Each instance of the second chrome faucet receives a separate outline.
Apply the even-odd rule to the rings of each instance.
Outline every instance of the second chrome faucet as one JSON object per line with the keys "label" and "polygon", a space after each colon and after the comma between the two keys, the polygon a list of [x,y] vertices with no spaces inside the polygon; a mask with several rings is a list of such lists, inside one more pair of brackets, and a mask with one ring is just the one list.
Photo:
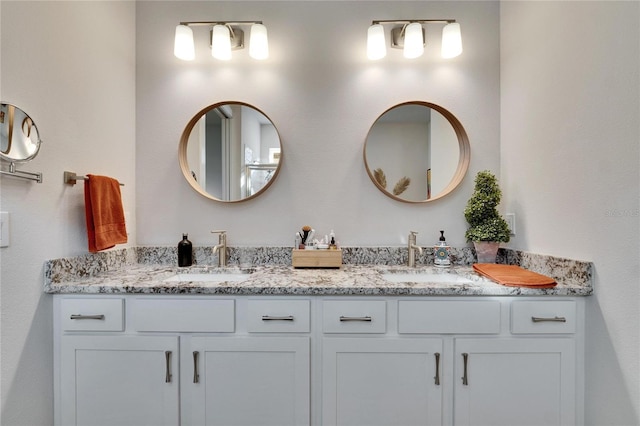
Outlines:
{"label": "second chrome faucet", "polygon": [[417,231],[410,231],[408,238],[408,264],[407,262],[408,267],[415,267],[415,261],[416,253],[415,255],[416,249],[422,256],[422,248],[417,245],[416,241]]}
{"label": "second chrome faucet", "polygon": [[227,253],[226,234],[226,230],[215,230],[211,233],[219,233],[219,239],[218,244],[214,246],[212,250],[213,254],[218,254],[218,267],[226,267],[227,263]]}

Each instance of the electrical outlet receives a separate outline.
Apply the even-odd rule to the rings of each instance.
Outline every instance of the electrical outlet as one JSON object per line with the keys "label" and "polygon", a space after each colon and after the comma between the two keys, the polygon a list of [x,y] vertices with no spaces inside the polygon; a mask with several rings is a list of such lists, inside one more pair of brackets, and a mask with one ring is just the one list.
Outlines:
{"label": "electrical outlet", "polygon": [[506,213],[505,218],[510,230],[510,235],[514,235],[515,237],[516,231],[516,226],[515,213]]}
{"label": "electrical outlet", "polygon": [[0,247],[8,247],[10,243],[9,218],[9,212],[0,212]]}

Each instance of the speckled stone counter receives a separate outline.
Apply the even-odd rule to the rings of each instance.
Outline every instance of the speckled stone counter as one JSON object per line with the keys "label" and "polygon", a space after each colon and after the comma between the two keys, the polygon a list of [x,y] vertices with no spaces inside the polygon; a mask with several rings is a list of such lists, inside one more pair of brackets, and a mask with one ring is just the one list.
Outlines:
{"label": "speckled stone counter", "polygon": [[[416,269],[402,266],[406,261],[406,248],[387,247],[379,248],[343,248],[343,266],[339,269],[295,269],[291,267],[291,249],[285,247],[229,248],[229,268],[210,267],[218,261],[209,257],[210,248],[195,249],[195,265],[189,268],[178,268],[175,264],[175,247],[137,247],[63,259],[52,260],[45,263],[44,292],[56,294],[161,294],[260,295],[343,295],[418,296],[540,296],[544,295],[567,296],[586,296],[592,294],[592,263],[500,249],[498,263],[515,264],[552,277],[559,283],[554,289],[532,289],[499,285],[475,273],[471,266],[474,256],[471,248],[454,249],[452,258],[454,265],[450,268],[438,268],[433,266],[432,250],[425,249]],[[192,281],[188,280],[165,281],[176,274],[202,273],[211,274],[250,273],[241,281]],[[384,274],[407,273],[401,282],[389,282]],[[419,282],[411,281],[411,274],[430,274],[432,278]]]}

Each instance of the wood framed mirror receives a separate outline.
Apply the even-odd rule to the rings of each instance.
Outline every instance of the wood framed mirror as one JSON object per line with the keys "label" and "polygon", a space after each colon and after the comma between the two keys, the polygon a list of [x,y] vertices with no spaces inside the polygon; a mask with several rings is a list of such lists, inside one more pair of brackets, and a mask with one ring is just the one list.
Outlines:
{"label": "wood framed mirror", "polygon": [[367,136],[363,152],[365,166],[368,174],[375,186],[386,195],[398,201],[410,203],[423,203],[439,199],[447,195],[459,185],[467,172],[470,160],[470,147],[468,137],[460,121],[446,109],[433,103],[420,101],[412,101],[393,106],[380,115],[371,127]]}
{"label": "wood framed mirror", "polygon": [[272,122],[262,111],[246,103],[232,101],[213,104],[199,111],[188,123],[181,137],[179,147],[179,160],[182,173],[193,189],[203,196],[216,201],[235,203],[252,199],[265,192],[274,181],[280,170],[282,150],[280,135]]}

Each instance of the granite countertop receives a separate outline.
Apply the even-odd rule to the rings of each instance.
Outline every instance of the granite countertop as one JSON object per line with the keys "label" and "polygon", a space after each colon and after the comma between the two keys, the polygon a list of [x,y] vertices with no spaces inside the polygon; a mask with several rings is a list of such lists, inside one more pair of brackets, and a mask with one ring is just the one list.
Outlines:
{"label": "granite countertop", "polygon": [[[470,265],[455,265],[449,268],[440,268],[433,266],[421,266],[410,268],[400,265],[360,264],[344,264],[340,269],[295,269],[288,265],[279,264],[253,265],[244,266],[240,264],[225,268],[206,266],[196,266],[184,268],[163,264],[127,263],[110,268],[98,267],[94,270],[70,273],[71,261],[46,264],[44,292],[55,294],[192,294],[225,295],[367,295],[394,296],[511,296],[515,295],[532,296],[552,295],[561,296],[586,296],[592,293],[590,274],[586,283],[582,275],[579,280],[568,276],[564,279],[556,278],[558,285],[550,289],[534,289],[502,286],[475,273]],[[170,277],[178,274],[193,273],[202,274],[239,273],[251,272],[243,281],[164,281]],[[394,273],[418,274],[423,273],[442,275],[444,280],[435,279],[431,282],[411,282],[409,277],[400,282],[389,282],[383,275]],[[465,282],[446,282],[460,279]]]}

